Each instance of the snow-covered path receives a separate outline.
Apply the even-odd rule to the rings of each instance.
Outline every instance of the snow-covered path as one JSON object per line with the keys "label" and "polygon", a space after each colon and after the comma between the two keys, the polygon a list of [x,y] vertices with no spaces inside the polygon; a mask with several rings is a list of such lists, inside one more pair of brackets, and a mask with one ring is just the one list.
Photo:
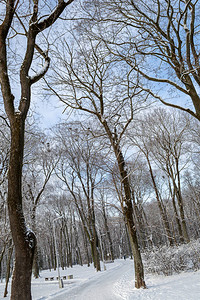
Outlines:
{"label": "snow-covered path", "polygon": [[[123,299],[119,296],[115,294],[115,288],[114,290],[115,285],[117,282],[122,276],[122,274],[127,272],[127,264],[123,264],[125,265],[120,265],[113,269],[108,270],[99,274],[90,279],[78,286],[77,286],[58,295],[47,299],[62,300],[70,299],[77,300],[83,299],[92,300],[119,300]],[[129,262],[130,267],[133,267],[132,263]]]}
{"label": "snow-covered path", "polygon": [[133,267],[133,261],[129,259],[125,261],[122,260],[117,262],[111,266],[108,265],[109,270],[105,272],[97,273],[90,277],[89,277],[84,281],[76,283],[69,288],[59,291],[55,294],[46,298],[41,298],[41,300],[85,300],[83,299],[92,300],[200,300],[200,271],[196,272],[186,273],[165,277],[167,276],[160,276],[146,275],[146,282],[148,289],[141,289],[139,290],[134,288]]}
{"label": "snow-covered path", "polygon": [[[33,300],[105,300],[200,300],[200,271],[184,273],[178,275],[168,276],[155,276],[149,274],[145,276],[145,279],[148,289],[140,289],[138,290],[134,288],[134,282],[133,261],[129,259],[125,260],[117,260],[111,264],[107,264],[107,269],[108,270],[96,273],[92,265],[89,269],[87,266],[75,266],[71,269],[64,270],[60,270],[62,276],[72,274],[75,279],[69,280],[64,280],[64,289],[59,289],[58,285],[58,281],[45,281],[45,277],[57,277],[57,272],[53,271],[42,271],[40,279],[32,279],[32,292]],[[0,283],[0,300],[3,300],[4,283]],[[6,300],[10,299],[10,285],[9,288],[9,294]]]}

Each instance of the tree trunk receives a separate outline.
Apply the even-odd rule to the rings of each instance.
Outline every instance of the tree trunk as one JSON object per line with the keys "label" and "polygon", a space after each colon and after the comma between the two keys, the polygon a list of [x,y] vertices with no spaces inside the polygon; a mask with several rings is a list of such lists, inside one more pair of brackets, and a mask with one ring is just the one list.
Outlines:
{"label": "tree trunk", "polygon": [[[74,234],[75,246],[77,250],[77,256],[79,263],[82,266],[83,265],[81,253],[78,241],[79,239],[78,233],[76,225],[75,215],[73,213],[73,224]],[[71,234],[72,232],[72,227],[71,229]]]}
{"label": "tree trunk", "polygon": [[36,245],[36,238],[33,232],[28,229],[25,222],[22,205],[22,186],[21,182],[22,174],[23,154],[24,144],[24,123],[25,123],[20,114],[16,113],[11,124],[11,147],[9,168],[8,179],[8,206],[10,223],[13,240],[15,247],[15,262],[11,290],[11,300],[31,300],[31,281],[32,267],[35,247]]}
{"label": "tree trunk", "polygon": [[156,198],[159,209],[164,225],[164,226],[166,233],[168,241],[170,246],[173,246],[174,244],[174,240],[171,232],[169,223],[165,209],[161,200],[159,194],[156,183],[154,178],[153,171],[148,157],[146,154],[147,163],[148,161],[149,170],[153,184],[154,189],[156,196]]}
{"label": "tree trunk", "polygon": [[6,243],[4,243],[3,248],[0,255],[0,275],[2,279],[2,263],[5,252],[6,247]]}
{"label": "tree trunk", "polygon": [[133,209],[131,197],[131,190],[127,171],[122,151],[121,151],[117,134],[115,127],[114,136],[108,125],[106,120],[99,115],[98,117],[106,132],[109,138],[114,151],[115,156],[117,161],[118,167],[120,173],[122,186],[124,191],[124,198],[121,204],[122,210],[125,218],[130,239],[130,242],[134,258],[135,274],[135,288],[142,288],[140,287],[147,288],[144,280],[144,272],[143,265],[137,238],[136,229],[133,218]]}
{"label": "tree trunk", "polygon": [[170,181],[169,182],[169,188],[172,199],[173,208],[174,210],[176,223],[178,230],[180,242],[183,243],[184,241],[182,229],[180,221],[177,210],[175,200],[175,192],[174,188],[172,193],[172,189]]}
{"label": "tree trunk", "polygon": [[52,238],[47,242],[49,243],[48,256],[51,268],[52,269],[56,270],[56,262],[55,258],[54,243],[53,238]]}
{"label": "tree trunk", "polygon": [[10,275],[10,264],[12,256],[13,250],[12,240],[11,243],[8,255],[7,261],[7,265],[6,278],[6,283],[4,293],[4,297],[6,297],[8,293],[8,286]]}
{"label": "tree trunk", "polygon": [[[176,159],[176,174],[174,174],[172,167],[170,164],[168,165],[167,166],[168,173],[171,179],[173,184],[174,192],[175,193],[179,209],[180,215],[181,224],[184,241],[187,243],[189,243],[190,239],[187,230],[187,226],[186,224],[184,210],[183,205],[183,201],[181,193],[180,174],[179,170],[178,159]],[[177,187],[176,180],[176,176],[178,179],[178,185]]]}
{"label": "tree trunk", "polygon": [[63,231],[66,247],[67,263],[67,267],[70,267],[68,266],[72,267],[72,253],[71,249],[72,249],[70,240],[69,235],[67,223],[65,222],[67,222],[66,219],[63,227]]}
{"label": "tree trunk", "polygon": [[133,220],[133,216],[130,207],[127,209],[125,209],[125,214],[127,225],[128,230],[130,239],[131,246],[134,258],[135,278],[135,287],[138,288],[142,288],[140,287],[146,288],[145,282],[144,279],[144,273],[142,260],[139,248],[136,232],[135,227]]}
{"label": "tree trunk", "polygon": [[109,248],[110,252],[111,260],[114,261],[114,254],[112,241],[109,228],[108,223],[106,212],[105,208],[105,204],[102,200],[102,207],[104,220],[105,230],[106,228],[106,233],[109,243]]}
{"label": "tree trunk", "polygon": [[34,255],[33,264],[33,275],[36,279],[39,278],[39,269],[38,254],[38,249],[36,244]]}
{"label": "tree trunk", "polygon": [[[33,262],[33,274],[35,278],[39,278],[39,271],[38,254],[38,249],[36,244],[35,248]],[[32,209],[31,220],[32,218],[32,228],[35,233],[36,231],[36,210],[37,206],[35,204]]]}
{"label": "tree trunk", "polygon": [[181,221],[182,229],[184,240],[187,243],[191,242],[190,241],[189,235],[188,234],[187,227],[185,219],[184,209],[183,206],[183,202],[181,194],[178,188],[177,187],[175,182],[174,181],[174,186],[176,194],[176,196],[179,208]]}
{"label": "tree trunk", "polygon": [[[26,29],[27,42],[24,51],[22,55],[24,58],[18,73],[18,87],[21,88],[21,98],[18,104],[15,102],[15,98],[12,92],[10,81],[13,80],[10,65],[9,52],[7,52],[8,39],[8,35],[11,28],[15,27],[13,20],[19,1],[7,0],[1,16],[0,33],[0,82],[2,94],[4,102],[4,107],[10,123],[11,138],[10,155],[8,178],[8,195],[7,199],[10,224],[15,250],[15,263],[12,281],[11,292],[11,300],[31,300],[31,277],[33,260],[36,243],[36,236],[27,228],[23,212],[22,199],[22,173],[24,142],[24,132],[25,120],[30,107],[31,91],[31,86],[42,78],[48,70],[50,62],[48,55],[39,47],[36,48],[45,60],[44,67],[33,76],[29,76],[34,54],[35,46],[36,36],[55,22],[63,11],[73,0],[69,1],[59,1],[53,11],[46,18],[39,22],[38,17],[38,1],[33,1],[33,6],[28,7],[29,15],[29,25]],[[15,111],[15,103],[19,107]],[[19,22],[24,23],[21,18]],[[25,7],[24,13],[27,15]]]}
{"label": "tree trunk", "polygon": [[189,234],[188,236],[187,226],[186,224],[184,211],[183,204],[183,200],[181,192],[180,171],[179,173],[179,161],[177,157],[176,156],[175,162],[176,160],[176,167],[178,183],[178,186],[175,190],[177,197],[179,207],[180,211],[181,220],[182,224],[182,228],[184,237],[186,243],[189,243],[190,241]]}
{"label": "tree trunk", "polygon": [[114,146],[115,153],[119,168],[122,181],[122,184],[124,188],[124,195],[125,195],[123,203],[121,203],[126,222],[129,235],[130,239],[130,242],[134,258],[135,276],[135,287],[138,288],[142,288],[140,287],[146,288],[146,285],[144,279],[144,272],[142,260],[137,238],[136,229],[133,218],[133,208],[131,198],[131,192],[130,185],[123,155],[120,149],[118,144],[116,143]]}
{"label": "tree trunk", "polygon": [[90,241],[92,256],[94,264],[94,268],[95,267],[97,272],[100,271],[101,271],[100,263],[100,259],[99,254],[97,247],[97,243],[96,238],[92,238],[92,240]]}
{"label": "tree trunk", "polygon": [[133,205],[134,213],[134,218],[136,225],[136,227],[140,244],[141,245],[143,249],[147,248],[146,230],[144,222],[142,213],[143,213],[141,208],[140,206],[140,210],[137,203],[136,202],[134,192],[132,192]]}
{"label": "tree trunk", "polygon": [[130,255],[130,258],[133,259],[133,254],[131,245],[130,241],[130,237],[127,227],[127,225],[124,218],[125,226],[126,237],[127,239],[128,247]]}
{"label": "tree trunk", "polygon": [[84,230],[83,229],[81,225],[81,230],[83,238],[83,242],[86,256],[87,260],[87,264],[89,268],[90,266],[90,258],[88,248],[87,237]]}

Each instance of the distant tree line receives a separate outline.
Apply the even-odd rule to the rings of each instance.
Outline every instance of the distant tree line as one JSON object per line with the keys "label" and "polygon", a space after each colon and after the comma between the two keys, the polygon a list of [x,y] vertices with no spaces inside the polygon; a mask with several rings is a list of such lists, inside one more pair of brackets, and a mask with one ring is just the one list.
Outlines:
{"label": "distant tree line", "polygon": [[[94,264],[95,269],[100,270],[100,260],[112,261],[116,258],[133,255],[126,221],[120,204],[123,200],[123,186],[112,149],[107,140],[107,136],[96,126],[95,122],[73,122],[57,124],[47,135],[31,124],[27,125],[23,179],[24,212],[28,223],[36,231],[38,242],[33,267],[34,276],[38,278],[40,269],[55,269],[57,265],[53,227],[54,219],[61,217],[55,224],[60,264],[62,268],[71,267],[75,264]],[[138,114],[134,123],[134,127],[130,126],[123,143],[127,173],[129,177],[133,209],[133,217],[136,228],[138,241],[142,252],[147,253],[156,247],[168,246],[176,246],[198,239],[199,235],[199,209],[200,205],[199,186],[198,152],[199,148],[199,123],[185,114],[172,110],[160,108]],[[10,248],[12,248],[6,204],[7,186],[6,175],[8,170],[9,136],[7,124],[2,119],[1,144],[1,237],[1,278],[5,278],[9,268],[13,268],[13,260],[7,265]]]}

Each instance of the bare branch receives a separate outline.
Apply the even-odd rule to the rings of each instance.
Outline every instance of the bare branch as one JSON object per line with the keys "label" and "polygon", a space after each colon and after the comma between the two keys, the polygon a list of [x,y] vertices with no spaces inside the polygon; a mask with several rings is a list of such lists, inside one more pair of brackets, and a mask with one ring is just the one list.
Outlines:
{"label": "bare branch", "polygon": [[31,77],[30,78],[30,83],[31,85],[35,83],[41,79],[45,75],[49,68],[50,63],[50,59],[48,56],[45,60],[45,62],[43,68],[35,75]]}
{"label": "bare branch", "polygon": [[74,1],[75,0],[69,0],[66,2],[62,0],[60,0],[58,3],[58,4],[54,11],[44,20],[37,24],[37,30],[40,32],[51,26],[60,16],[66,7]]}

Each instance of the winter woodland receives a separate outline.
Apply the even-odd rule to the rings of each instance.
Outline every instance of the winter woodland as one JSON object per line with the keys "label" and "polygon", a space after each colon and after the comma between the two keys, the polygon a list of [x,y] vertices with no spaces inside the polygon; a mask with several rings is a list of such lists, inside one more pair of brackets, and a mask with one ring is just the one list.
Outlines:
{"label": "winter woodland", "polygon": [[[127,0],[91,1],[87,0],[49,1],[44,0],[24,1],[7,0],[0,3],[0,191],[0,277],[4,287],[4,296],[11,295],[11,300],[31,300],[31,277],[38,281],[42,270],[52,270],[94,265],[96,272],[104,271],[106,263],[111,263],[119,259],[132,259],[132,277],[125,280],[127,285],[131,282],[132,288],[149,288],[144,278],[156,275],[173,276],[182,272],[196,271],[200,269],[199,253],[200,249],[200,97],[199,37],[200,33],[200,1],[152,0],[135,1]],[[54,106],[54,124],[48,116],[49,106]],[[12,280],[11,291],[7,287]]]}

